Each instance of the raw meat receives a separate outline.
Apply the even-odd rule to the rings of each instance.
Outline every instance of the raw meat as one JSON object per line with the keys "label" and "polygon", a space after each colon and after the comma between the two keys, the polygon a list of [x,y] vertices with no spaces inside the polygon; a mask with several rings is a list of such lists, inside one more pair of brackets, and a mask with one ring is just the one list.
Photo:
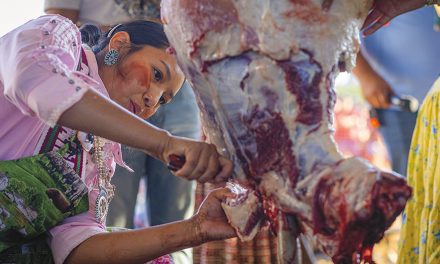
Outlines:
{"label": "raw meat", "polygon": [[195,90],[208,140],[216,145],[221,153],[235,161],[235,175],[229,186],[239,194],[237,201],[226,201],[223,206],[229,219],[242,240],[252,239],[263,222],[268,219],[273,229],[280,237],[278,245],[284,263],[293,262],[297,233],[302,233],[314,238],[317,245],[337,263],[350,263],[364,260],[371,263],[371,249],[402,210],[412,191],[400,175],[381,171],[361,159],[355,158],[344,159],[337,149],[332,136],[332,116],[335,97],[333,86],[335,77],[340,71],[352,68],[358,48],[359,29],[371,5],[372,0],[276,0],[162,0],[162,15],[167,35],[176,52],[179,64]]}

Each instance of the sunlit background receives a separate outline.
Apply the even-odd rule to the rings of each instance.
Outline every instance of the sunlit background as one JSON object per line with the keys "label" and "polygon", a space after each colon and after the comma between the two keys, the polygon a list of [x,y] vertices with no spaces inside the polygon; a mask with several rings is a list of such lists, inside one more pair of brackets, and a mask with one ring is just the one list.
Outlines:
{"label": "sunlit background", "polygon": [[9,31],[33,18],[35,18],[43,14],[43,0],[14,0],[10,1],[4,0],[0,0],[0,36],[2,36]]}

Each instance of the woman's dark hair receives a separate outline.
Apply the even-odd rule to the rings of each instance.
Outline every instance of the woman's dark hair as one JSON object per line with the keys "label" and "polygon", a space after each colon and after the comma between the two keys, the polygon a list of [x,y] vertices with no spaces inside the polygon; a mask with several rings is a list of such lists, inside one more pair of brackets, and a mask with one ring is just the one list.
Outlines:
{"label": "woman's dark hair", "polygon": [[110,28],[108,32],[102,33],[100,29],[96,25],[88,24],[83,25],[80,29],[82,42],[90,46],[95,54],[97,54],[107,46],[112,36],[117,32],[124,31],[129,34],[132,45],[129,52],[130,53],[140,50],[143,46],[148,45],[157,48],[165,48],[170,46],[170,45],[164,31],[162,24],[156,22],[143,20],[137,20],[130,22],[116,25]]}

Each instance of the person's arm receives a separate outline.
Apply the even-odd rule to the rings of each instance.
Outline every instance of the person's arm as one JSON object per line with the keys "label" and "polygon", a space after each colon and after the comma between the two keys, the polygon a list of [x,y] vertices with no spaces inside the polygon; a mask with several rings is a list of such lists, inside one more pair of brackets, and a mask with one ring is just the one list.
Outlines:
{"label": "person's arm", "polygon": [[202,237],[196,227],[196,220],[190,219],[163,225],[141,229],[119,232],[97,234],[84,241],[76,248],[72,251],[67,259],[64,263],[68,264],[81,263],[144,263],[164,255],[189,247],[197,246],[202,243]]}
{"label": "person's arm", "polygon": [[79,10],[73,9],[54,8],[49,8],[45,9],[45,11],[46,14],[57,14],[65,17],[69,19],[74,23],[76,24],[78,23],[79,15]]}
{"label": "person's arm", "polygon": [[164,160],[163,153],[168,142],[171,138],[170,134],[164,130],[154,127],[126,110],[117,104],[93,90],[88,90],[80,100],[61,115],[58,121],[58,124],[74,129],[94,134],[119,143],[139,149],[143,150],[154,157]]}
{"label": "person's arm", "polygon": [[388,108],[390,104],[389,99],[390,96],[393,92],[391,88],[387,82],[374,70],[365,58],[362,53],[363,52],[358,52],[356,66],[353,70],[353,74],[356,76],[359,81],[362,93],[367,102],[375,108]]}
{"label": "person's arm", "polygon": [[186,161],[182,168],[175,172],[176,175],[187,179],[196,179],[201,182],[214,181],[218,182],[225,181],[230,175],[232,171],[232,162],[223,157],[218,154],[214,145],[203,143],[188,139],[178,137],[174,137],[164,130],[154,127],[93,90],[88,90],[78,102],[64,112],[59,118],[58,123],[62,125],[73,129],[92,133],[110,140],[121,143],[128,146],[143,150],[154,157],[168,163],[168,156],[172,154],[185,157]]}
{"label": "person's arm", "polygon": [[163,255],[177,251],[181,249],[196,246],[209,241],[231,238],[236,236],[234,229],[228,224],[227,219],[221,207],[221,201],[228,197],[234,196],[228,189],[223,188],[215,190],[209,194],[202,204],[198,212],[191,219],[148,228],[129,231],[110,233],[104,233],[93,236],[83,242],[71,252],[65,263],[67,264],[84,263],[143,263]]}
{"label": "person's arm", "polygon": [[399,15],[422,7],[429,3],[427,0],[408,0],[404,1],[398,0],[374,0],[373,6],[364,23],[363,27],[364,31],[363,33],[365,36],[369,35],[373,33],[386,24],[395,17]]}

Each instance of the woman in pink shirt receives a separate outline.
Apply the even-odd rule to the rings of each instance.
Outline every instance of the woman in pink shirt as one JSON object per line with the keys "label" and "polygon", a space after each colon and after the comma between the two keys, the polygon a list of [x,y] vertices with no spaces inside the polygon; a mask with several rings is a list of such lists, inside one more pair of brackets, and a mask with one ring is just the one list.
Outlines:
{"label": "woman in pink shirt", "polygon": [[[88,189],[89,211],[68,218],[49,230],[48,240],[55,263],[142,263],[183,248],[195,246],[208,241],[228,238],[236,235],[228,224],[220,205],[221,200],[233,194],[222,188],[214,191],[191,219],[146,229],[110,233],[105,230],[105,220],[107,205],[114,191],[109,181],[117,164],[124,166],[120,152],[120,143],[140,149],[162,161],[168,163],[170,154],[185,157],[186,161],[174,174],[179,177],[202,182],[223,182],[232,174],[232,162],[218,154],[213,145],[175,137],[163,130],[157,129],[142,120],[153,114],[161,104],[169,102],[183,83],[184,77],[177,64],[161,25],[153,22],[137,21],[115,26],[102,36],[94,26],[87,26],[82,33],[68,20],[60,16],[42,16],[23,25],[0,38],[0,121],[0,161],[12,160],[62,148],[73,136],[78,144],[75,152],[67,153],[63,158],[78,174]],[[93,47],[93,51],[81,42],[81,33],[85,44]]]}

